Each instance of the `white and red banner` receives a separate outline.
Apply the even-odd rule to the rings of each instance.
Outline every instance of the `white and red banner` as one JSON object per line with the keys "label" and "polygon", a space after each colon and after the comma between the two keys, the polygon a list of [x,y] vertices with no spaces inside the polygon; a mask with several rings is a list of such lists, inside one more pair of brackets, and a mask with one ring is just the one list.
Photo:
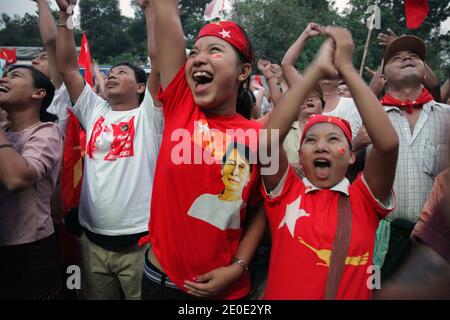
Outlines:
{"label": "white and red banner", "polygon": [[208,4],[207,4],[205,9],[204,16],[205,20],[208,21],[218,18],[220,18],[221,13],[224,11],[225,7],[225,0],[213,0]]}

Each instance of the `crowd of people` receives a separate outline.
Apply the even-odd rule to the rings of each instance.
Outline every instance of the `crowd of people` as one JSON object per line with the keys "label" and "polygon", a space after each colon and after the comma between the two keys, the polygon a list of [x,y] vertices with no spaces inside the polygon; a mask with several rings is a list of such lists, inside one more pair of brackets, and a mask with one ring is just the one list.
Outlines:
{"label": "crowd of people", "polygon": [[[194,46],[187,52],[177,0],[136,0],[146,19],[148,54],[152,66],[150,74],[129,62],[115,64],[105,77],[96,69],[92,88],[79,71],[73,30],[67,26],[74,0],[56,0],[60,12],[56,22],[46,0],[35,0],[39,10],[39,28],[44,49],[29,65],[14,64],[5,70],[0,82],[0,299],[176,300],[213,299],[340,300],[450,298],[450,205],[449,200],[450,73],[443,85],[425,62],[427,50],[424,40],[411,35],[379,34],[379,44],[387,48],[368,85],[355,69],[352,62],[354,45],[351,33],[343,28],[310,22],[278,64],[261,58],[257,61],[246,30],[232,21],[218,21],[204,25],[197,35]],[[62,159],[65,152],[68,124],[73,113],[86,135],[80,202],[76,207],[63,209],[61,186]],[[325,40],[306,70],[297,70],[295,66],[309,40],[318,36]],[[81,288],[74,293],[67,289],[65,267],[74,264],[81,267]],[[258,271],[258,260],[268,258],[268,267]],[[269,243],[270,250],[261,255],[261,243]],[[370,278],[381,282],[381,288],[371,284]],[[262,271],[264,280],[254,276]]]}

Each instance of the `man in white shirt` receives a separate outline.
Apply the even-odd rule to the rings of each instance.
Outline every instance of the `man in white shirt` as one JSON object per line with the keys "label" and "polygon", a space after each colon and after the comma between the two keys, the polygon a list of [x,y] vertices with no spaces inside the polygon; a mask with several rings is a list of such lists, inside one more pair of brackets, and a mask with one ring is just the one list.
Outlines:
{"label": "man in white shirt", "polygon": [[74,105],[73,110],[82,125],[86,130],[87,142],[84,173],[80,205],[80,223],[84,229],[81,241],[83,273],[82,288],[87,299],[119,299],[122,291],[126,299],[140,299],[140,290],[143,271],[143,261],[146,248],[138,246],[138,240],[147,232],[154,171],[162,133],[162,110],[155,107],[149,92],[146,88],[146,76],[143,70],[127,63],[122,63],[112,67],[105,83],[105,100],[98,96],[84,81],[78,70],[73,32],[66,25],[68,17],[66,12],[69,5],[68,0],[57,0],[60,11],[58,26],[58,67]]}

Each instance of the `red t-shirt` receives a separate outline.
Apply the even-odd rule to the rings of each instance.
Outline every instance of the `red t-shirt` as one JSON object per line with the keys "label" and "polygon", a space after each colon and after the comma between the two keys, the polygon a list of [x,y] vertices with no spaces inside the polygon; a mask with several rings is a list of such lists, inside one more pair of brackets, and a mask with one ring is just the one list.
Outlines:
{"label": "red t-shirt", "polygon": [[[366,283],[371,274],[367,273],[367,268],[372,265],[375,236],[379,221],[393,209],[394,205],[387,209],[373,197],[361,175],[350,185],[346,179],[331,189],[319,189],[315,187],[306,179],[301,180],[290,166],[286,179],[279,194],[272,197],[267,194],[263,185],[261,189],[265,198],[265,205],[272,237],[272,245],[267,286],[265,290],[265,299],[323,299],[324,297],[331,252],[337,227],[337,215],[339,192],[349,194],[352,213],[352,231],[350,247],[337,295],[337,299],[371,299],[371,292]],[[395,201],[393,196],[391,202]]]}
{"label": "red t-shirt", "polygon": [[[243,232],[242,223],[245,217],[247,207],[256,206],[260,177],[256,159],[260,125],[237,114],[230,116],[221,116],[206,114],[196,105],[185,78],[184,65],[176,76],[165,90],[159,92],[158,99],[163,102],[164,122],[163,139],[157,162],[154,181],[149,228],[152,248],[165,273],[179,288],[184,290],[184,281],[230,264],[236,253]],[[248,274],[244,274],[241,278],[229,287],[217,298],[222,299],[236,299],[246,296],[250,291],[250,283]],[[227,155],[234,142],[248,146],[254,157],[251,164],[239,163],[236,173],[233,166],[238,162],[238,158]],[[224,200],[219,197],[226,187],[233,189],[239,198],[232,201]],[[222,162],[225,157],[229,166],[223,169]],[[230,180],[230,167],[236,176]],[[234,129],[244,129],[234,132]]]}

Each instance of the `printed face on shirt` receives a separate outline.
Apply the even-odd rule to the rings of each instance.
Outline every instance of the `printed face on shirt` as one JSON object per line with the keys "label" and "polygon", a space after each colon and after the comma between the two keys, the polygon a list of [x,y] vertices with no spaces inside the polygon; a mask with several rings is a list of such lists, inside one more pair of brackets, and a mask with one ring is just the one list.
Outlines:
{"label": "printed face on shirt", "polygon": [[190,53],[186,64],[185,71],[187,82],[192,92],[196,104],[205,109],[218,110],[229,105],[235,105],[235,98],[239,89],[240,83],[244,81],[250,74],[251,68],[249,64],[242,64],[236,51],[230,44],[223,40],[212,36],[207,36],[199,39],[195,44]]}
{"label": "printed face on shirt", "polygon": [[315,114],[319,114],[322,113],[323,109],[321,100],[319,96],[316,92],[312,92],[307,98],[304,103],[300,108],[300,117],[304,119],[308,119],[311,115]]}
{"label": "printed face on shirt", "polygon": [[414,84],[416,83],[421,84],[425,76],[425,69],[423,61],[419,57],[416,53],[409,51],[399,51],[392,56],[386,64],[383,73],[384,77],[387,81],[388,85],[397,85],[401,83],[410,83]]}
{"label": "printed face on shirt", "polygon": [[17,68],[7,73],[4,77],[0,79],[0,107],[9,113],[16,111],[16,107],[23,107],[30,103],[30,100],[35,99],[42,99],[45,95],[45,89],[36,89],[34,86],[34,82],[31,73],[31,71],[25,68]]}
{"label": "printed face on shirt", "polygon": [[145,84],[141,83],[137,83],[135,75],[133,70],[128,66],[124,65],[120,65],[111,69],[107,77],[104,87],[104,94],[107,101],[111,104],[125,103],[131,101],[135,101],[138,106],[139,102],[139,97],[141,93],[145,91]]}
{"label": "printed face on shirt", "polygon": [[35,68],[46,75],[49,78],[51,78],[50,74],[48,61],[48,57],[46,52],[43,52],[39,54],[32,60],[32,64],[34,68]]}
{"label": "printed face on shirt", "polygon": [[248,160],[244,156],[240,154],[238,148],[233,148],[227,157],[222,169],[222,180],[225,187],[224,195],[226,193],[231,194],[233,199],[229,200],[235,200],[235,198],[241,199],[242,191],[249,180],[250,174],[250,165]]}
{"label": "printed face on shirt", "polygon": [[300,150],[301,154],[300,162],[306,177],[316,186],[320,188],[328,188],[332,187],[341,181],[345,176],[349,165],[355,162],[355,157],[343,132],[338,126],[330,123],[318,123],[310,128],[307,132]]}

